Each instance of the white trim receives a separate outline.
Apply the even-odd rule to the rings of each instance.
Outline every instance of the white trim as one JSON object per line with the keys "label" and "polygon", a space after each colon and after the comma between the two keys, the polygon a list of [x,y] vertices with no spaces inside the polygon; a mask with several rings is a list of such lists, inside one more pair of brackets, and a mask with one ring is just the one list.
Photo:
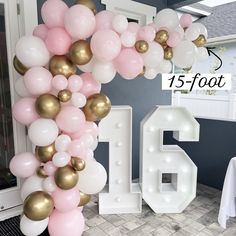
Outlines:
{"label": "white trim", "polygon": [[0,221],[3,221],[10,218],[21,215],[23,211],[23,205],[19,205],[19,206],[14,207],[7,210],[1,212],[0,217]]}
{"label": "white trim", "polygon": [[219,44],[228,43],[236,42],[236,34],[232,34],[234,35],[229,35],[217,37],[212,38],[208,39],[207,46],[215,45]]}

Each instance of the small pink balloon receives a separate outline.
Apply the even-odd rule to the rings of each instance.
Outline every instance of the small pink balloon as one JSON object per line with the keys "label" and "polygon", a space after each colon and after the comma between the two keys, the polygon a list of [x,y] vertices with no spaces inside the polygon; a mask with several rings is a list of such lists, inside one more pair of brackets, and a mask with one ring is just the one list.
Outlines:
{"label": "small pink balloon", "polygon": [[51,215],[49,219],[49,223],[48,228],[50,236],[63,236],[67,235],[72,236],[81,236],[84,230],[85,225],[83,216],[80,209],[76,208],[68,212],[62,213],[55,209]]}
{"label": "small pink balloon", "polygon": [[13,116],[18,122],[22,124],[27,125],[31,124],[31,123],[39,118],[39,116],[36,111],[35,107],[35,103],[36,99],[27,97],[21,99],[14,104],[12,109],[13,115]]}
{"label": "small pink balloon", "polygon": [[83,85],[83,81],[80,76],[76,75],[73,75],[69,77],[68,82],[68,89],[72,92],[77,92],[81,89]]}
{"label": "small pink balloon", "polygon": [[41,94],[49,92],[51,90],[52,86],[51,81],[52,83],[52,74],[46,69],[42,67],[33,67],[29,69],[24,76],[24,80],[25,86],[32,95],[41,95]]}
{"label": "small pink balloon", "polygon": [[52,80],[52,85],[54,89],[58,90],[62,90],[66,89],[68,85],[68,81],[66,77],[62,75],[56,75]]}
{"label": "small pink balloon", "polygon": [[180,18],[180,25],[182,28],[186,28],[190,26],[192,23],[192,16],[189,14],[183,14]]}
{"label": "small pink balloon", "polygon": [[174,31],[170,33],[169,36],[168,40],[167,41],[167,45],[171,47],[176,47],[181,41],[181,37],[180,33],[179,33],[175,31]]}
{"label": "small pink balloon", "polygon": [[44,167],[45,173],[49,176],[55,175],[54,174],[57,169],[56,165],[55,167],[52,161],[47,161],[49,162],[45,163]]}
{"label": "small pink balloon", "polygon": [[64,106],[59,113],[56,118],[56,122],[59,128],[63,131],[67,133],[73,133],[78,131],[84,126],[85,122],[85,116],[83,112],[79,109],[73,106]]}
{"label": "small pink balloon", "polygon": [[99,93],[100,93],[101,89],[101,83],[95,80],[92,75],[91,73],[84,73],[80,75],[81,78],[83,82],[83,85],[81,89],[80,88],[80,93],[84,94],[87,98],[88,97],[94,94]]}
{"label": "small pink balloon", "polygon": [[58,28],[53,28],[49,30],[47,35],[45,39],[45,43],[48,49],[52,54],[59,55],[63,55],[67,53],[71,44],[72,44],[72,40],[68,33],[62,28],[56,27]]}
{"label": "small pink balloon", "polygon": [[40,166],[40,162],[37,159],[32,153],[26,152],[24,153],[18,154],[13,157],[10,162],[10,170],[13,174],[14,175],[21,178],[26,178],[31,176],[35,173],[36,169]]}
{"label": "small pink balloon", "polygon": [[114,16],[114,13],[110,12],[112,11],[105,10],[103,11],[102,11],[96,14],[95,19],[96,17],[96,27],[95,31],[108,29],[112,29],[112,20]]}
{"label": "small pink balloon", "polygon": [[45,40],[46,37],[49,29],[48,28],[45,24],[41,24],[37,26],[36,26],[33,32],[33,35],[42,39],[43,40]]}
{"label": "small pink balloon", "polygon": [[82,159],[83,154],[84,156],[85,149],[84,145],[80,140],[76,139],[77,140],[74,140],[69,144],[68,149],[68,153],[72,156],[80,156]]}
{"label": "small pink balloon", "polygon": [[118,57],[114,60],[114,64],[117,71],[122,77],[128,80],[134,79],[135,78],[140,74],[143,69],[143,60],[139,53],[136,50],[132,49],[123,49]]}
{"label": "small pink balloon", "polygon": [[148,26],[141,27],[139,31],[138,32],[138,39],[140,40],[144,40],[148,42],[152,42],[155,38],[156,33],[155,29],[151,26],[150,26],[146,25]]}
{"label": "small pink balloon", "polygon": [[128,27],[127,31],[133,32],[133,33],[137,34],[140,28],[140,25],[138,23],[134,22],[130,22],[128,23]]}
{"label": "small pink balloon", "polygon": [[59,27],[64,27],[64,18],[65,14],[68,9],[68,6],[63,2],[65,1],[57,0],[48,0],[47,2],[46,0],[42,7],[41,12],[42,18],[44,22],[47,26],[48,28]]}
{"label": "small pink balloon", "polygon": [[91,49],[94,55],[98,60],[102,61],[107,62],[112,60],[119,55],[121,48],[121,41],[119,35],[115,32],[111,30],[99,30],[92,36],[91,43]]}

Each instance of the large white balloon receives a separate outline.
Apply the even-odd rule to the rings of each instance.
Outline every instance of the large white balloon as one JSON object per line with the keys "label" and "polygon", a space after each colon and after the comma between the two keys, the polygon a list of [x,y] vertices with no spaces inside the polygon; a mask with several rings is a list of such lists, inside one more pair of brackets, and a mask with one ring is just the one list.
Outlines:
{"label": "large white balloon", "polygon": [[17,79],[15,83],[15,90],[18,95],[22,97],[26,97],[31,96],[31,95],[28,90],[25,86],[24,82],[24,78],[22,77],[21,77]]}
{"label": "large white balloon", "polygon": [[146,68],[144,75],[145,78],[151,80],[156,78],[158,74],[158,72],[156,68]]}
{"label": "large white balloon", "polygon": [[51,144],[55,141],[57,137],[59,132],[58,127],[54,120],[50,119],[46,119],[40,118],[33,122],[30,126],[28,132],[29,137],[32,143],[38,146],[46,146]]}
{"label": "large white balloon", "polygon": [[41,66],[45,66],[49,61],[50,57],[50,54],[43,40],[37,37],[33,36],[24,36],[18,40],[16,47],[16,55],[17,57],[21,62],[23,64],[27,67]]}
{"label": "large white balloon", "polygon": [[170,73],[172,71],[172,67],[173,67],[171,62],[168,60],[164,60],[162,61],[161,61],[157,67],[157,70],[161,73]]}
{"label": "large white balloon", "polygon": [[196,57],[198,61],[202,61],[207,59],[209,56],[207,49],[204,47],[199,47],[197,50],[197,57]]}
{"label": "large white balloon", "polygon": [[112,25],[114,30],[118,33],[122,33],[127,30],[128,26],[128,22],[127,18],[123,15],[118,14],[118,15],[115,16],[112,21]]}
{"label": "large white balloon", "polygon": [[85,147],[90,148],[92,147],[94,143],[94,139],[92,135],[90,134],[83,134],[80,138],[81,143],[83,143]]}
{"label": "large white balloon", "polygon": [[79,65],[77,66],[80,71],[85,72],[92,72],[92,69],[95,62],[95,58],[93,56],[92,58],[87,64],[83,65]]}
{"label": "large white balloon", "polygon": [[200,34],[205,36],[207,39],[208,35],[207,28],[201,23],[194,23],[198,28],[200,32]]}
{"label": "large white balloon", "polygon": [[124,31],[121,35],[121,42],[124,47],[133,47],[135,45],[136,39],[136,34],[132,32],[128,31]]}
{"label": "large white balloon", "polygon": [[95,161],[91,160],[87,160],[85,169],[82,171],[78,172],[79,178],[79,180],[77,186],[79,189],[81,191],[88,194],[94,194],[100,192],[104,187],[106,183],[107,179],[107,174],[105,168],[99,163]]}
{"label": "large white balloon", "polygon": [[198,24],[194,23],[191,26],[186,29],[185,34],[185,39],[190,40],[188,41],[192,41],[198,38],[200,34],[200,28]]}

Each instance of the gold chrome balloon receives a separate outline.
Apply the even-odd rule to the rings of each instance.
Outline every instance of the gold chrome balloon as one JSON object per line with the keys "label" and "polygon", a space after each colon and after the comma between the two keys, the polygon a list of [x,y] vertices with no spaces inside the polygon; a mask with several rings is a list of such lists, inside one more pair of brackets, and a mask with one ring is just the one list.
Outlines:
{"label": "gold chrome balloon", "polygon": [[24,75],[28,69],[27,67],[20,62],[16,56],[15,56],[13,60],[13,64],[15,69],[20,75]]}
{"label": "gold chrome balloon", "polygon": [[64,166],[66,167],[61,167],[56,170],[54,177],[55,182],[58,187],[64,190],[68,190],[76,186],[76,185],[78,181],[78,176],[77,172],[73,167],[69,166]]}
{"label": "gold chrome balloon", "polygon": [[140,40],[135,43],[135,47],[136,51],[140,53],[144,53],[148,51],[149,47],[148,43],[147,42],[143,40]]}
{"label": "gold chrome balloon", "polygon": [[36,101],[35,106],[37,112],[41,117],[51,119],[55,118],[60,111],[61,106],[60,103],[60,102],[57,97],[51,94],[43,94],[39,96]]}
{"label": "gold chrome balloon", "polygon": [[197,39],[192,42],[198,47],[201,47],[205,45],[207,41],[204,35],[200,35]]}
{"label": "gold chrome balloon", "polygon": [[58,94],[58,99],[62,102],[67,102],[71,99],[72,95],[72,92],[70,90],[64,89],[65,90],[61,90]]}
{"label": "gold chrome balloon", "polygon": [[161,30],[156,33],[155,41],[160,44],[165,44],[169,37],[169,35],[167,31],[165,30]]}
{"label": "gold chrome balloon", "polygon": [[52,197],[47,193],[43,191],[37,191],[32,193],[25,199],[24,204],[24,210],[23,210],[26,217],[34,221],[40,221],[45,219],[50,216],[54,208],[54,205]]}
{"label": "gold chrome balloon", "polygon": [[79,40],[72,44],[72,45],[69,50],[69,57],[72,62],[77,65],[84,65],[86,64],[91,60],[93,55],[90,47],[90,43],[84,40]]}
{"label": "gold chrome balloon", "polygon": [[96,6],[94,2],[91,0],[76,0],[76,2],[74,3],[84,5],[88,7],[94,14],[94,16],[97,12]]}
{"label": "gold chrome balloon", "polygon": [[50,60],[49,65],[49,69],[53,76],[58,75],[63,75],[67,78],[69,78],[71,75],[76,74],[76,69],[77,71],[76,65],[73,64],[67,57],[62,55],[63,56],[55,55]]}
{"label": "gold chrome balloon", "polygon": [[110,111],[111,107],[111,103],[108,97],[102,94],[94,94],[87,99],[87,102],[83,110],[87,121],[98,121],[107,116]]}
{"label": "gold chrome balloon", "polygon": [[45,171],[43,167],[44,166],[41,166],[37,168],[36,172],[37,176],[43,178],[47,178],[48,176]]}
{"label": "gold chrome balloon", "polygon": [[140,76],[144,76],[144,75],[146,71],[146,67],[144,66],[143,65],[143,69],[142,72],[138,75]]}
{"label": "gold chrome balloon", "polygon": [[173,51],[171,47],[166,47],[164,50],[164,59],[169,60],[171,60],[173,57]]}
{"label": "gold chrome balloon", "polygon": [[85,169],[86,164],[84,160],[78,157],[72,157],[71,160],[72,167],[77,171],[81,171]]}
{"label": "gold chrome balloon", "polygon": [[52,160],[54,154],[56,153],[55,144],[54,143],[47,146],[36,146],[35,151],[35,155],[39,161],[45,163]]}
{"label": "gold chrome balloon", "polygon": [[80,201],[78,206],[80,206],[78,207],[85,206],[88,202],[89,204],[89,202],[91,199],[91,195],[81,192],[80,193]]}

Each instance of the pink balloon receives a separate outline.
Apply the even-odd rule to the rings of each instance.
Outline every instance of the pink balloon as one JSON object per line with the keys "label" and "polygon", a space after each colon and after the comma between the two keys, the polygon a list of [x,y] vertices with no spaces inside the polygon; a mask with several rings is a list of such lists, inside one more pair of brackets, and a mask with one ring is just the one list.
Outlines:
{"label": "pink balloon", "polygon": [[85,116],[83,112],[79,109],[73,106],[64,106],[59,113],[56,118],[56,122],[59,128],[63,131],[69,133],[73,133],[78,131],[84,126],[85,122]]}
{"label": "pink balloon", "polygon": [[63,2],[65,1],[57,0],[48,0],[47,2],[46,0],[42,7],[41,12],[42,18],[44,22],[47,26],[48,28],[59,27],[64,27],[64,18],[65,14],[68,9],[68,6]]}
{"label": "pink balloon", "polygon": [[41,24],[37,26],[36,26],[33,32],[33,35],[42,39],[43,40],[45,40],[46,37],[49,29],[48,28],[45,24]]}
{"label": "pink balloon", "polygon": [[96,31],[100,30],[111,29],[112,29],[112,20],[114,16],[114,13],[110,12],[112,11],[105,10],[103,11],[102,11],[96,14],[95,19],[96,17]]}
{"label": "pink balloon", "polygon": [[180,18],[180,25],[182,28],[186,28],[190,26],[192,23],[192,16],[189,14],[183,14]]}
{"label": "pink balloon", "polygon": [[56,27],[58,28],[53,28],[49,30],[47,36],[45,40],[45,43],[49,51],[54,54],[59,55],[63,55],[67,53],[72,42],[72,40],[68,33],[62,28]]}
{"label": "pink balloon", "polygon": [[147,41],[148,42],[152,42],[155,38],[156,33],[155,29],[151,26],[147,26],[149,25],[145,26],[141,28],[140,29],[138,32],[138,39]]}
{"label": "pink balloon", "polygon": [[78,156],[82,158],[84,155],[85,149],[84,145],[80,140],[76,139],[77,140],[74,140],[69,144],[68,149],[68,153],[72,156],[76,156],[74,157]]}
{"label": "pink balloon", "polygon": [[74,209],[79,205],[80,199],[80,193],[78,188],[76,187],[69,190],[63,190],[58,188],[57,190],[53,192],[52,197],[53,197],[54,205],[57,210],[61,212],[66,212],[70,211]]}
{"label": "pink balloon", "polygon": [[74,39],[85,39],[91,36],[93,33],[95,29],[96,23],[95,17],[92,11],[87,7],[83,5],[78,4],[73,6],[66,12],[64,20],[64,24],[67,31]]}
{"label": "pink balloon", "polygon": [[92,36],[91,43],[91,49],[94,55],[98,60],[106,62],[112,60],[119,55],[121,48],[121,41],[119,35],[115,32],[111,30],[99,30]]}
{"label": "pink balloon", "polygon": [[94,94],[99,93],[100,93],[101,89],[101,83],[95,80],[92,75],[91,73],[84,73],[80,75],[81,78],[83,82],[83,85],[81,89],[80,88],[80,93],[84,94],[87,98],[88,97]]}
{"label": "pink balloon", "polygon": [[128,23],[128,27],[127,31],[133,32],[133,33],[137,34],[140,28],[140,25],[135,22],[130,22]]}
{"label": "pink balloon", "polygon": [[155,23],[153,22],[147,25],[150,26],[156,31],[157,27]]}
{"label": "pink balloon", "polygon": [[25,86],[32,95],[40,95],[44,93],[46,93],[50,91],[52,87],[51,80],[52,82],[52,74],[46,69],[42,67],[33,67],[29,69],[24,76],[24,80]]}
{"label": "pink balloon", "polygon": [[118,57],[114,60],[115,67],[118,73],[126,79],[131,80],[129,79],[133,79],[139,75],[143,69],[143,60],[139,53],[136,50],[132,49],[123,49]]}
{"label": "pink balloon", "polygon": [[49,162],[45,163],[44,168],[45,171],[48,176],[50,176],[54,175],[54,174],[57,169],[56,165],[55,167],[52,161],[47,161]]}
{"label": "pink balloon", "polygon": [[167,45],[171,47],[176,47],[181,41],[181,37],[180,33],[179,33],[175,31],[174,31],[170,33],[169,36],[168,40],[167,41]]}
{"label": "pink balloon", "polygon": [[82,159],[87,160],[92,160],[94,158],[94,154],[93,150],[87,148],[87,149],[84,150],[84,152],[83,156],[81,156]]}
{"label": "pink balloon", "polygon": [[56,75],[52,80],[52,85],[54,89],[58,90],[62,90],[66,89],[68,85],[68,81],[66,77],[62,75]]}
{"label": "pink balloon", "polygon": [[32,153],[26,152],[24,153],[18,154],[13,157],[10,162],[10,170],[13,174],[14,175],[21,178],[26,178],[31,176],[35,173],[36,169],[40,166],[40,163]]}
{"label": "pink balloon", "polygon": [[36,111],[35,107],[35,103],[36,99],[27,97],[19,100],[14,104],[12,109],[13,115],[13,116],[18,122],[22,124],[27,125],[31,124],[31,123],[39,118],[39,116]]}
{"label": "pink balloon", "polygon": [[83,85],[83,81],[80,76],[76,75],[73,75],[69,77],[68,82],[68,89],[72,92],[77,92],[81,89]]}
{"label": "pink balloon", "polygon": [[84,230],[85,225],[83,216],[80,209],[77,208],[66,213],[62,213],[57,210],[54,210],[49,219],[49,223],[48,228],[50,236],[63,236],[67,235],[72,236],[81,236]]}

